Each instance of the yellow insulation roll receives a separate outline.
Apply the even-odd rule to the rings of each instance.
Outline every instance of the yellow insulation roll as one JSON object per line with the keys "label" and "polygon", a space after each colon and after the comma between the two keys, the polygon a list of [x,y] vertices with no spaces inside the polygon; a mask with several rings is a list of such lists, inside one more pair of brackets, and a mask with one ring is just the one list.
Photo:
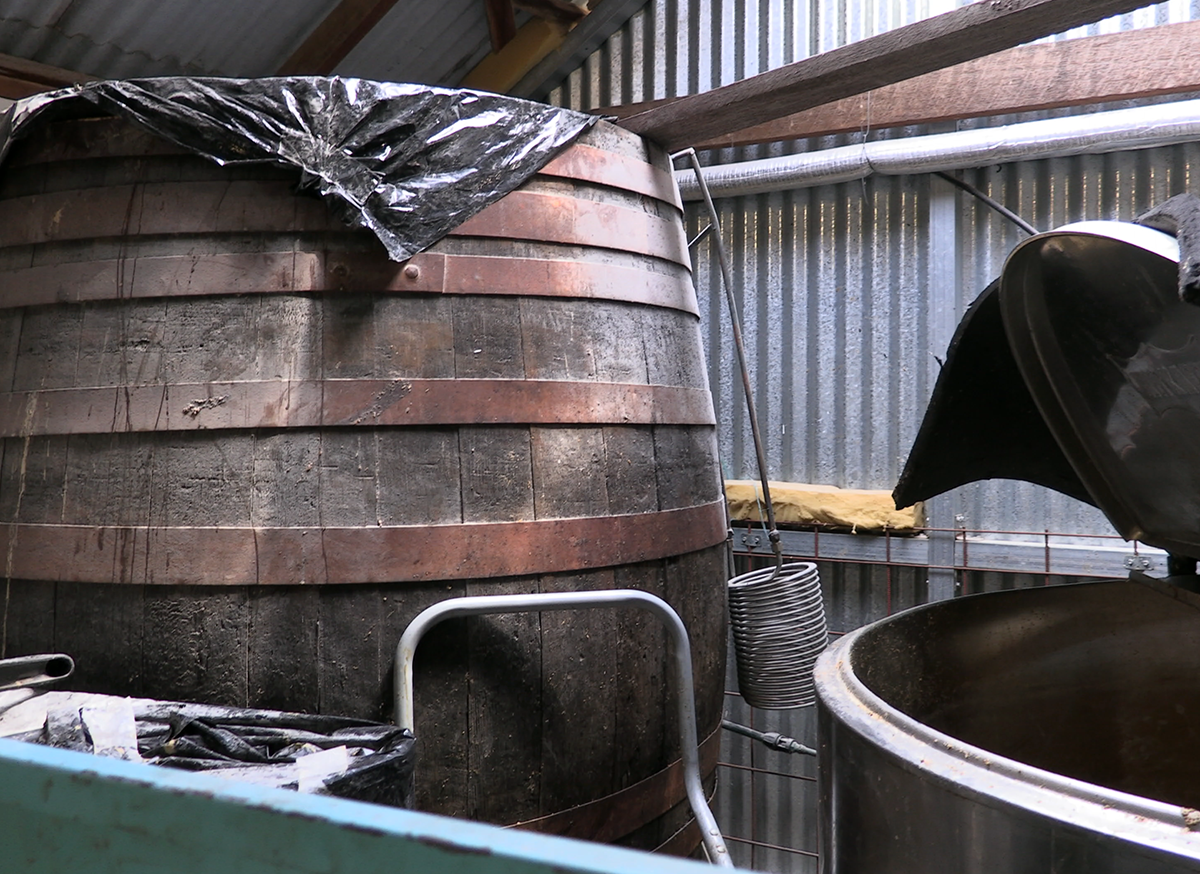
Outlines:
{"label": "yellow insulation roll", "polygon": [[[886,529],[911,532],[924,527],[924,515],[922,503],[900,510],[895,510],[890,491],[881,490],[843,489],[834,486],[771,481],[769,485],[777,523],[782,526],[826,525],[861,532],[880,532]],[[761,482],[750,480],[728,480],[725,485],[731,520],[759,522],[762,499]]]}

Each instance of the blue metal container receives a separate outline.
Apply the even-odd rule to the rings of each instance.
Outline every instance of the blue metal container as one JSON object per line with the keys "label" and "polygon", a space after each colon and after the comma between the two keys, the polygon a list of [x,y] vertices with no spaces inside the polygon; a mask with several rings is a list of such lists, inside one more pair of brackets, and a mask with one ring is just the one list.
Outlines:
{"label": "blue metal container", "polygon": [[702,870],[697,863],[380,806],[238,784],[200,774],[183,773],[0,739],[0,870],[8,874],[63,874],[81,872],[92,874],[269,874],[332,874],[386,872],[453,872],[457,874],[620,874],[685,874]]}

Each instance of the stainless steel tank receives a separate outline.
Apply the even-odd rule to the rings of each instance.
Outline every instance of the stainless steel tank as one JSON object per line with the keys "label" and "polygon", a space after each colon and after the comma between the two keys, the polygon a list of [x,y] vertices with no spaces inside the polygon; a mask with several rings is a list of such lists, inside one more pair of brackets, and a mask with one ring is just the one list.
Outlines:
{"label": "stainless steel tank", "polygon": [[[1022,872],[1155,872],[1200,870],[1200,608],[1194,575],[1165,583],[1145,578],[988,594],[920,607],[845,636],[817,666],[823,859],[826,872]],[[894,498],[900,507],[970,481],[1001,477],[1033,481],[1098,506],[1123,536],[1167,549],[1176,572],[1195,568],[1200,549],[1200,320],[1194,264],[1200,260],[1200,199],[1187,195],[1169,200],[1134,223],[1084,222],[1028,238],[1011,253],[1001,277],[980,295],[958,328]]]}
{"label": "stainless steel tank", "polygon": [[1178,586],[1139,577],[1128,580],[982,594],[918,607],[844,636],[817,664],[822,869],[830,874],[905,872],[984,872],[995,874],[1200,871],[1200,623],[1200,596]]}

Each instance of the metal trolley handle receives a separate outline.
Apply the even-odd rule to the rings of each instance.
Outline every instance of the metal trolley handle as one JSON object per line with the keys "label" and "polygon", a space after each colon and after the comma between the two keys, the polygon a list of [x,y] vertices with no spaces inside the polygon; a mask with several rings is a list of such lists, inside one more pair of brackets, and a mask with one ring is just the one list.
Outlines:
{"label": "metal trolley handle", "polygon": [[682,761],[687,796],[695,818],[700,826],[704,847],[711,863],[724,867],[733,867],[722,835],[704,796],[700,769],[693,687],[692,661],[687,631],[680,618],[670,605],[653,594],[632,589],[557,593],[483,596],[448,599],[425,609],[412,620],[400,639],[395,655],[395,722],[415,733],[414,711],[413,661],[416,649],[424,634],[434,625],[448,618],[494,614],[587,609],[606,607],[636,607],[658,615],[673,638]]}

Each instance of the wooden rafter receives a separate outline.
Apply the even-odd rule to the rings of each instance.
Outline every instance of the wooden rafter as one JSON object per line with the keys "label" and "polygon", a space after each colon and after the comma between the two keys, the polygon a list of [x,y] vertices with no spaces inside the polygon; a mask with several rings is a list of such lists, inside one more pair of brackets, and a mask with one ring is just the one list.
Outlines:
{"label": "wooden rafter", "polygon": [[17,99],[87,81],[93,81],[95,77],[7,55],[0,55],[0,98]]}
{"label": "wooden rafter", "polygon": [[589,14],[589,5],[583,0],[513,0],[514,4],[535,16],[565,26],[571,26]]}
{"label": "wooden rafter", "polygon": [[312,32],[301,45],[283,64],[278,71],[279,75],[329,75],[350,53],[394,6],[397,0],[342,0]]}
{"label": "wooden rafter", "polygon": [[484,0],[493,52],[499,52],[516,36],[517,30],[514,10],[511,0]]}
{"label": "wooden rafter", "polygon": [[1146,5],[1146,0],[983,0],[720,88],[659,106],[622,120],[622,126],[649,137],[672,149],[711,139],[970,60]]}
{"label": "wooden rafter", "polygon": [[[721,148],[909,125],[933,123],[1200,91],[1200,21],[1183,23],[1011,49],[728,134],[713,137],[696,144],[699,148]],[[659,101],[596,109],[596,114],[628,117],[669,101]]]}

